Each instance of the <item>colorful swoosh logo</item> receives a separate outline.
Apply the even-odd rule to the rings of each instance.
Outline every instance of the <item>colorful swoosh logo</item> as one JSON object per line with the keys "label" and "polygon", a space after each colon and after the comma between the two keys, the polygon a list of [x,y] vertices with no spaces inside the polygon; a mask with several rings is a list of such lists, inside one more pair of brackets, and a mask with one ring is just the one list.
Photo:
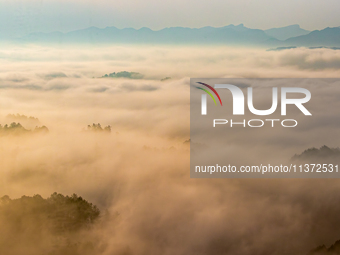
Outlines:
{"label": "colorful swoosh logo", "polygon": [[[218,98],[221,105],[222,107],[222,102],[220,97],[216,90],[211,86],[207,84],[200,82],[196,82],[207,87],[215,93],[215,94]],[[204,91],[211,96],[211,97],[215,103],[215,105],[217,105],[216,102],[215,98],[213,96],[208,90],[198,87],[195,87]]]}

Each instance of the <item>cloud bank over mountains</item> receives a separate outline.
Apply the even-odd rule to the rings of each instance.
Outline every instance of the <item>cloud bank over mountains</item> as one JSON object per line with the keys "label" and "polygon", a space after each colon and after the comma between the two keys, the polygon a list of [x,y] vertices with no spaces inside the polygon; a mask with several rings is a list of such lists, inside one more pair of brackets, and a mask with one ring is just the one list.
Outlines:
{"label": "cloud bank over mountains", "polygon": [[[43,46],[34,44],[3,46],[0,50],[0,123],[20,122],[25,126],[46,125],[50,132],[27,135],[1,135],[0,193],[13,199],[36,194],[46,197],[56,191],[63,194],[79,194],[95,205],[108,217],[93,226],[92,238],[97,237],[108,246],[96,255],[148,254],[152,255],[167,254],[191,255],[232,254],[241,255],[304,254],[323,243],[328,247],[340,237],[338,228],[340,189],[338,179],[324,180],[285,180],[189,179],[189,144],[183,142],[190,138],[189,129],[189,77],[243,77],[247,78],[340,77],[340,52],[325,48],[315,49],[299,48],[276,51],[218,46],[210,47],[127,46],[87,47],[76,45]],[[258,156],[290,158],[296,153],[301,153],[308,148],[326,146],[337,148],[340,143],[338,133],[340,122],[335,116],[340,108],[339,86],[315,87],[318,92],[313,95],[310,107],[314,117],[307,120],[307,128],[280,136],[267,132],[245,137],[229,137],[228,145],[236,160]],[[111,126],[111,132],[82,132],[92,122]],[[250,145],[256,154],[238,154],[240,147]],[[21,251],[11,254],[22,255],[27,246],[21,241],[15,245]],[[131,79],[130,73],[144,74],[140,79]],[[34,245],[31,254],[39,254],[39,245]],[[0,223],[6,227],[7,221],[0,217]],[[116,77],[122,71],[125,77]],[[172,79],[161,81],[165,76]]]}

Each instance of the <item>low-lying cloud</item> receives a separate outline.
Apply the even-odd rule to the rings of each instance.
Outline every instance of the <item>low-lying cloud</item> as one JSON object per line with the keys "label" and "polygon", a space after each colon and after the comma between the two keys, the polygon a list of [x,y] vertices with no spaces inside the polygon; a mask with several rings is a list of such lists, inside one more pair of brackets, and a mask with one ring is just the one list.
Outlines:
{"label": "low-lying cloud", "polygon": [[[3,67],[0,73],[0,125],[9,124],[8,114],[22,114],[39,118],[39,123],[48,127],[49,134],[0,135],[0,194],[13,198],[37,194],[47,197],[55,191],[66,195],[77,194],[97,205],[106,216],[105,223],[98,223],[93,230],[94,236],[100,236],[106,247],[99,253],[104,255],[135,254],[238,254],[242,255],[267,254],[306,254],[311,249],[321,244],[329,245],[340,238],[337,227],[340,213],[338,180],[289,180],[267,179],[260,180],[218,179],[189,179],[189,144],[183,142],[189,139],[189,77],[196,77],[290,77],[339,77],[336,61],[340,61],[340,56],[337,51],[326,49],[293,49],[277,52],[270,52],[258,49],[244,49],[221,47],[146,47],[68,48],[53,48],[30,46],[20,49],[13,46],[0,49],[0,62]],[[288,140],[283,136],[263,141],[258,137],[229,137],[229,146],[237,151],[247,144],[257,148],[258,155],[268,153],[286,159],[310,147],[320,147],[325,144],[331,147],[338,147],[340,142],[337,136],[339,124],[334,117],[339,108],[336,100],[337,88],[317,88],[320,97],[315,96],[310,110],[316,113],[329,109],[324,102],[331,101],[335,107],[322,117],[318,113],[310,123],[311,128],[290,133]],[[144,75],[144,79],[136,80],[121,78],[101,78],[104,74],[121,71],[137,72]],[[111,126],[111,133],[83,132],[85,128],[93,123]],[[159,81],[165,77],[172,77],[165,81]],[[255,155],[242,155],[240,159]]]}

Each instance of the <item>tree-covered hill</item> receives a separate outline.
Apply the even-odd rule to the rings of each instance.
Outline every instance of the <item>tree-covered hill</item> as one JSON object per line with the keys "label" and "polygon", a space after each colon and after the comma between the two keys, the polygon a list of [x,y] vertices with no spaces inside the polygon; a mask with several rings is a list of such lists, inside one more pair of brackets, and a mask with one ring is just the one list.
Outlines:
{"label": "tree-covered hill", "polygon": [[15,199],[5,196],[0,199],[0,227],[1,231],[0,240],[0,254],[13,255],[72,255],[76,255],[80,254],[91,255],[100,254],[103,249],[101,243],[93,232],[94,223],[99,219],[100,213],[98,208],[81,197],[74,194],[71,196],[65,196],[54,192],[51,196],[45,199],[39,195],[34,195],[33,197],[25,196]]}

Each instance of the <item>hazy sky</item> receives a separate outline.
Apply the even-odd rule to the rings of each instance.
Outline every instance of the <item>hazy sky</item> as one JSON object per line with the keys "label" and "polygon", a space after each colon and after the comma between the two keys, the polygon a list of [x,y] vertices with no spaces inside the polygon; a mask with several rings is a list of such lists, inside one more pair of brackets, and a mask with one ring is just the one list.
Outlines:
{"label": "hazy sky", "polygon": [[263,29],[294,24],[300,24],[302,28],[310,30],[328,27],[340,26],[340,19],[338,13],[340,2],[336,0],[256,0],[173,0],[169,1],[149,0],[140,1],[136,0],[16,0],[0,0],[0,34],[9,34],[13,36],[18,36],[32,32],[69,31],[92,26],[102,27],[113,26],[120,28],[131,27],[135,28],[148,27],[156,30],[172,26],[200,27],[207,26],[220,26],[244,23],[246,27]]}

